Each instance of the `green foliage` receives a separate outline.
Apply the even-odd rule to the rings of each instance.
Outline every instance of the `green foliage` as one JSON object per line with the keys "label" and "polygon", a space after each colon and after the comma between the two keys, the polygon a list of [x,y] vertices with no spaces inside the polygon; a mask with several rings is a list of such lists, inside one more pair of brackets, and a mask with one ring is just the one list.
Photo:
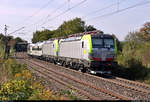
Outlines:
{"label": "green foliage", "polygon": [[145,41],[149,41],[150,39],[150,22],[146,22],[148,23],[145,23],[138,33],[137,32],[137,36],[141,39],[139,40]]}
{"label": "green foliage", "polygon": [[0,34],[0,43],[3,44],[4,44],[5,40],[6,37],[2,34]]}
{"label": "green foliage", "polygon": [[4,44],[1,43],[1,40],[0,43],[0,59],[3,59],[4,57],[5,52],[5,48]]}
{"label": "green foliage", "polygon": [[33,37],[32,42],[35,43],[41,41],[47,40],[51,38],[66,37],[71,34],[79,33],[87,31],[92,31],[97,29],[95,28],[91,25],[88,26],[84,24],[86,23],[80,19],[82,18],[75,18],[75,19],[67,21],[64,21],[62,25],[61,25],[55,30],[51,31],[47,30],[41,31],[36,31],[33,35]]}
{"label": "green foliage", "polygon": [[[90,25],[89,26],[85,26],[86,31],[93,31],[98,29],[94,28],[94,26]],[[103,32],[104,31],[100,32],[103,33]]]}
{"label": "green foliage", "polygon": [[131,55],[127,56],[120,55],[119,57],[118,55],[119,67],[118,69],[115,73],[114,71],[115,75],[116,75],[132,80],[141,80],[143,81],[147,76],[150,72],[150,69],[145,67],[146,66],[143,66],[142,62],[138,59],[135,58],[137,57],[132,57]]}
{"label": "green foliage", "polygon": [[74,95],[76,92],[76,90],[70,90],[72,91],[68,90],[61,90],[60,94],[63,95],[67,96],[68,97],[73,100],[80,100],[79,97],[78,97]]}
{"label": "green foliage", "polygon": [[[5,61],[0,61],[4,63],[0,66],[0,71],[3,73],[0,73],[0,100],[66,100],[66,98],[62,96],[58,95],[54,95],[50,90],[45,88],[41,83],[41,82],[36,81],[34,77],[33,79],[31,72],[28,70],[26,65],[22,65],[18,64],[15,60],[11,59],[9,59]],[[5,81],[2,79],[6,79]]]}
{"label": "green foliage", "polygon": [[14,39],[16,43],[21,42],[23,42],[23,40],[19,37],[18,37]]}
{"label": "green foliage", "polygon": [[26,65],[22,65],[18,64],[15,60],[11,59],[8,59],[4,64],[6,69],[7,67],[9,74],[14,76],[16,73],[20,73],[22,70],[26,69]]}
{"label": "green foliage", "polygon": [[70,34],[78,33],[86,31],[84,30],[85,24],[86,23],[79,18],[76,18],[72,20],[66,22],[66,20],[58,29],[59,32],[59,29],[61,34],[58,34],[58,37],[62,36],[66,36],[65,37],[69,35]]}
{"label": "green foliage", "polygon": [[147,39],[149,39],[150,23],[146,23],[143,28],[141,28],[139,32],[129,32],[129,33],[126,37],[122,47],[122,52],[120,52],[118,58],[117,56],[119,67],[116,72],[115,70],[114,73],[114,74],[119,76],[127,78],[133,80],[138,80],[143,81],[147,83],[150,83],[150,41]]}
{"label": "green foliage", "polygon": [[119,72],[121,76],[129,79],[136,80],[143,80],[147,77],[150,72],[150,67],[149,69],[150,61],[149,63],[150,59],[148,56],[150,53],[149,54],[150,48],[150,46],[148,44],[144,43],[137,43],[133,41],[129,41],[125,43],[123,47],[122,53],[118,56],[118,63],[120,66],[118,70],[122,71],[120,72]]}
{"label": "green foliage", "polygon": [[2,85],[0,89],[0,100],[23,100],[27,99],[31,96],[32,92],[33,89],[30,87],[32,85],[28,83],[30,82],[23,80],[13,80],[9,82]]}
{"label": "green foliage", "polygon": [[53,31],[47,30],[43,30],[45,31],[36,31],[33,35],[33,37],[32,42],[35,43],[41,41],[47,40],[51,38],[52,38],[53,34]]}

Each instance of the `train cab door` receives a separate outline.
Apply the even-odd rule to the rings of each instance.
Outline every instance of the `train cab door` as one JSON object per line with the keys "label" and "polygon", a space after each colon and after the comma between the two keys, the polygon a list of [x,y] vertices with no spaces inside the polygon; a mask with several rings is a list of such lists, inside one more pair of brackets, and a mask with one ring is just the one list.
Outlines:
{"label": "train cab door", "polygon": [[82,40],[82,51],[81,49],[82,53],[81,52],[82,56],[82,59],[85,59],[83,60],[88,59],[88,47],[87,49],[88,45],[87,46],[88,42],[87,40]]}
{"label": "train cab door", "polygon": [[53,55],[56,56],[57,54],[56,47],[56,43],[53,43]]}
{"label": "train cab door", "polygon": [[85,40],[81,41],[81,59],[85,58],[84,57],[84,52],[83,54],[84,50],[84,41]]}

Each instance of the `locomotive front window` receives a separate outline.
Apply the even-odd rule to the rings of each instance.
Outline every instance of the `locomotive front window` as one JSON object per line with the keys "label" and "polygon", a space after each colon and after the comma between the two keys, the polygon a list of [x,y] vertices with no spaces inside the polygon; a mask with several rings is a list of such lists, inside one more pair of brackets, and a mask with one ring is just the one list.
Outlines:
{"label": "locomotive front window", "polygon": [[112,39],[104,39],[104,47],[110,48],[114,48],[114,40]]}
{"label": "locomotive front window", "polygon": [[92,38],[92,42],[93,48],[102,48],[103,46],[103,40],[99,38]]}

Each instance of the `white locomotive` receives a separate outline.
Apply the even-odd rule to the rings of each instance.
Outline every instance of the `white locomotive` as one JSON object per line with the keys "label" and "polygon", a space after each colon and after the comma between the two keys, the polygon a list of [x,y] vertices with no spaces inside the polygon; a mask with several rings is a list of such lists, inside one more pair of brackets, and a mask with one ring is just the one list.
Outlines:
{"label": "white locomotive", "polygon": [[63,66],[69,67],[73,69],[80,70],[83,72],[88,72],[96,74],[97,73],[109,73],[110,75],[112,68],[114,68],[117,64],[117,62],[115,60],[115,55],[117,52],[116,40],[111,36],[113,35],[103,34],[102,34],[98,31],[93,31],[91,32],[87,32],[83,33],[75,34],[72,35],[67,38],[63,39],[59,39],[51,40],[40,43],[33,44],[29,44],[28,49],[28,55],[36,57],[49,61],[53,63],[62,65]]}

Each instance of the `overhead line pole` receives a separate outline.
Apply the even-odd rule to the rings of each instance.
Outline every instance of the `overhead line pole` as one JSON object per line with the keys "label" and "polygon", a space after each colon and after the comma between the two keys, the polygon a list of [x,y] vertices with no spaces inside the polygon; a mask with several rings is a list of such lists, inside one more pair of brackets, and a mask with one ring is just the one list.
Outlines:
{"label": "overhead line pole", "polygon": [[7,37],[7,33],[8,27],[5,23],[4,31],[5,35],[5,41],[4,42],[5,46],[5,50],[4,59],[8,58],[7,57],[7,52],[9,55],[8,50],[7,42],[8,44]]}
{"label": "overhead line pole", "polygon": [[7,33],[8,27],[5,23],[5,26],[4,31],[6,37],[7,35]]}

